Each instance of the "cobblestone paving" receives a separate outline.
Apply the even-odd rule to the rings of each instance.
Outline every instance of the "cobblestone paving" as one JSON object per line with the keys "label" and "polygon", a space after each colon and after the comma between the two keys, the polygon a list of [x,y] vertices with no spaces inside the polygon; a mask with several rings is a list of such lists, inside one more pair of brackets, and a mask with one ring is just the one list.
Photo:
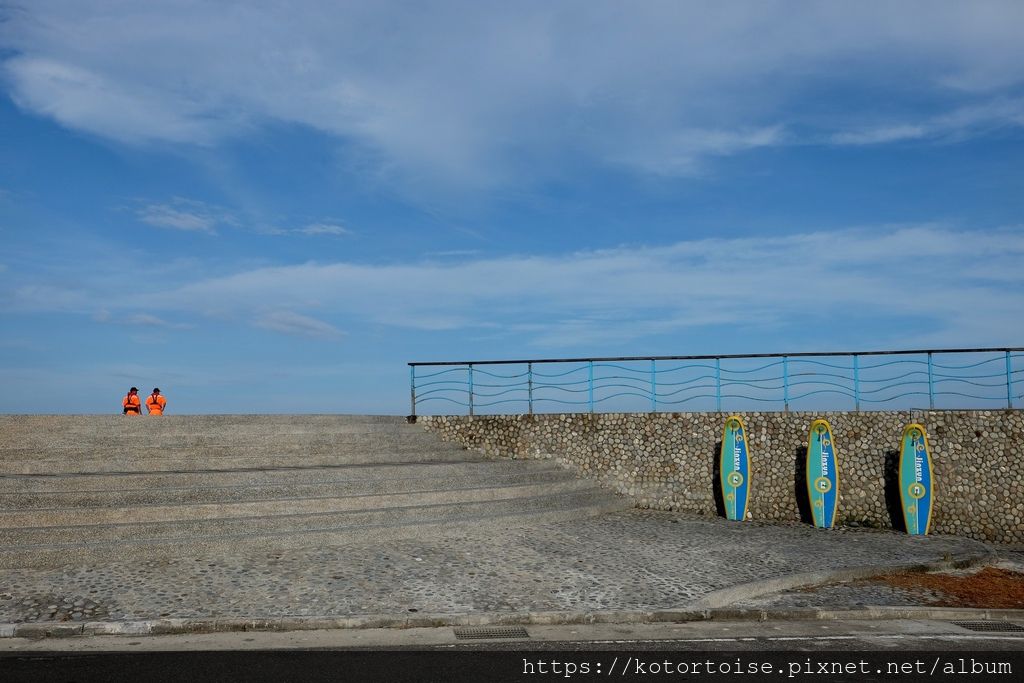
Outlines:
{"label": "cobblestone paving", "polygon": [[[481,530],[376,545],[369,531],[366,543],[289,553],[177,559],[172,561],[64,567],[58,570],[0,570],[0,622],[133,620],[166,617],[186,618],[319,616],[332,617],[437,613],[627,610],[679,609],[713,591],[733,585],[821,569],[930,562],[984,552],[988,546],[968,539],[941,536],[915,537],[884,531],[847,529],[824,531],[797,524],[750,522],[736,523],[675,513],[634,510],[595,518],[526,527]],[[838,591],[829,598],[849,606],[860,597]]]}

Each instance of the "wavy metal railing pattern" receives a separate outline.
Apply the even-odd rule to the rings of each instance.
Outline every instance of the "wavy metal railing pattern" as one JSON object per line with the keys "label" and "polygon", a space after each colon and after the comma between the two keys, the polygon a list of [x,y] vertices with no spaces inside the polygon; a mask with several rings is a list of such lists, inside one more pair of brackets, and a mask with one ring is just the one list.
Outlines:
{"label": "wavy metal railing pattern", "polygon": [[411,402],[413,416],[423,405],[441,411],[456,406],[472,414],[487,413],[772,410],[877,410],[919,408],[1015,408],[1024,400],[1024,348],[958,349],[884,352],[769,354],[747,355],[514,360],[510,361],[410,362]]}

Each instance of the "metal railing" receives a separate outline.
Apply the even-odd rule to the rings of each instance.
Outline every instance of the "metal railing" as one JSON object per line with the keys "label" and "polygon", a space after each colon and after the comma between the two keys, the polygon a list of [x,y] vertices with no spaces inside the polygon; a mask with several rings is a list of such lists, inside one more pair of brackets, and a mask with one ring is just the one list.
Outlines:
{"label": "metal railing", "polygon": [[959,349],[696,356],[669,356],[425,362],[409,362],[412,416],[421,405],[458,406],[473,415],[482,410],[492,413],[577,412],[735,411],[742,410],[878,410],[920,408],[1015,408],[1024,396],[1024,348]]}

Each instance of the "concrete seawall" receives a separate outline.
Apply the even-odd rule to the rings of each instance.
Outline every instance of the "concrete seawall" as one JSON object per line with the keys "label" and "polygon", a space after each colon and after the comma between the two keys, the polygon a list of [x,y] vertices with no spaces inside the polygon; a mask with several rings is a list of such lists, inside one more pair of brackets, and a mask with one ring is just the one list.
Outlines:
{"label": "concrete seawall", "polygon": [[[740,413],[748,428],[752,462],[750,516],[759,519],[790,520],[809,519],[804,472],[804,457],[811,420],[829,419],[836,441],[841,481],[837,525],[901,528],[897,474],[899,441],[904,425],[914,421],[926,426],[934,462],[935,504],[931,531],[1005,543],[1024,543],[1024,411],[943,411]],[[500,458],[552,459],[609,489],[629,496],[642,508],[689,511],[707,515],[717,515],[715,467],[726,413],[610,413],[476,416],[420,416],[417,422],[446,439]]]}

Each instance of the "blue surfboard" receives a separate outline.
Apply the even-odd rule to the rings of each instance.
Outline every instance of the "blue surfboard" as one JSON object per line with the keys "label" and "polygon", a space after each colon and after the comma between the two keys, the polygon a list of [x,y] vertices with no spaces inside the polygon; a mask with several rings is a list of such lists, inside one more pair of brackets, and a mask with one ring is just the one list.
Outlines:
{"label": "blue surfboard", "polygon": [[814,525],[819,528],[833,528],[839,495],[839,473],[834,440],[829,423],[824,419],[812,421],[809,432],[806,465],[806,478]]}
{"label": "blue surfboard", "polygon": [[750,462],[745,428],[742,419],[738,416],[730,416],[725,423],[720,454],[720,482],[727,519],[740,521],[746,518],[750,486]]}
{"label": "blue surfboard", "polygon": [[929,532],[933,503],[933,472],[931,456],[925,428],[919,424],[910,424],[904,429],[901,442],[898,477],[899,481],[901,505],[907,532],[913,535],[925,535]]}

